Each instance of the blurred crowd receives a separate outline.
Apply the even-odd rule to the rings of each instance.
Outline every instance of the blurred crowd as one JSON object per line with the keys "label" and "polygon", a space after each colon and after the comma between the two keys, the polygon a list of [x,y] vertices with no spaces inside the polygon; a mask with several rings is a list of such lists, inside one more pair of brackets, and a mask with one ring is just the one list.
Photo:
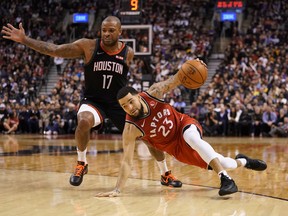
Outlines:
{"label": "blurred crowd", "polygon": [[[247,18],[252,19],[251,24],[247,30],[241,30],[236,27],[231,30],[231,42],[225,51],[225,58],[211,80],[206,90],[193,92],[181,86],[165,96],[164,100],[172,105],[181,112],[186,113],[197,119],[202,123],[205,135],[212,136],[287,136],[288,127],[287,112],[288,86],[287,69],[288,65],[287,24],[287,5],[284,0],[272,2],[266,1],[247,2]],[[1,94],[0,105],[1,130],[5,133],[26,133],[67,134],[74,133],[76,125],[76,115],[79,101],[82,95],[84,77],[83,60],[79,59],[69,60],[66,66],[59,73],[59,79],[50,93],[43,95],[39,95],[39,88],[46,85],[45,80],[50,67],[54,64],[50,57],[44,56],[13,42],[0,39],[0,71],[1,81],[0,90]],[[185,60],[199,58],[206,62],[211,54],[216,35],[215,30],[207,28],[205,24],[213,18],[213,1],[198,1],[178,0],[168,1],[162,0],[156,1],[149,0],[143,3],[143,17],[142,24],[153,24],[153,42],[152,55],[148,57],[135,57],[129,73],[129,84],[138,90],[142,90],[144,77],[150,76],[150,84],[165,79],[176,72]],[[108,0],[100,4],[91,0],[77,1],[43,0],[17,1],[12,2],[4,1],[0,3],[0,10],[4,15],[5,19],[0,19],[1,26],[10,23],[17,26],[21,21],[29,36],[58,44],[67,42],[67,33],[62,31],[61,24],[66,9],[69,13],[92,10],[96,11],[99,7],[106,8],[106,13],[102,16],[113,15],[119,10],[119,1]],[[123,38],[136,38],[142,51],[147,50],[147,36],[123,31]],[[81,28],[77,34],[81,37],[94,38],[99,37],[99,31],[90,31],[86,28]],[[103,132],[111,132],[111,126],[108,120]]]}
{"label": "blurred crowd", "polygon": [[248,16],[252,21],[246,32],[241,31],[236,28],[233,29],[231,42],[225,51],[225,58],[214,75],[212,80],[207,89],[195,98],[191,106],[190,114],[200,120],[203,124],[205,130],[207,135],[240,136],[287,136],[288,131],[288,127],[287,123],[288,119],[287,107],[288,91],[288,53],[287,34],[288,26],[287,22],[288,14],[288,5],[283,1],[255,1],[247,3],[250,8]]}

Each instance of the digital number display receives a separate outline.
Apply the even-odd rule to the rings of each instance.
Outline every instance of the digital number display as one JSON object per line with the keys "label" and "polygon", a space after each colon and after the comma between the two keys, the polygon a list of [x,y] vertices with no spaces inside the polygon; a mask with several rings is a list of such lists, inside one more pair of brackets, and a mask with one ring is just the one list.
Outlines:
{"label": "digital number display", "polygon": [[141,13],[141,0],[122,0],[121,2],[120,11],[120,15],[129,15],[127,16],[140,15]]}
{"label": "digital number display", "polygon": [[130,0],[130,6],[132,11],[138,10],[139,6],[139,4],[138,0]]}
{"label": "digital number display", "polygon": [[242,9],[243,7],[243,1],[235,0],[237,1],[217,1],[216,4],[216,8],[219,9]]}

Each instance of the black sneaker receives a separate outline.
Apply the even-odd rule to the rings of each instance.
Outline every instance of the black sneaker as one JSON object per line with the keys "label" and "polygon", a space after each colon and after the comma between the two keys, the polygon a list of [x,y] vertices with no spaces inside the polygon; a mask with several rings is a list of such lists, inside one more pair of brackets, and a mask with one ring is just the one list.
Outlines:
{"label": "black sneaker", "polygon": [[219,192],[218,192],[220,196],[222,196],[235,193],[238,191],[238,188],[233,179],[232,179],[228,177],[222,173],[221,176],[221,186]]}
{"label": "black sneaker", "polygon": [[79,161],[77,161],[77,163],[74,174],[71,175],[70,180],[70,184],[74,186],[78,186],[82,183],[83,179],[83,176],[88,173],[88,164],[85,165],[85,162]]}
{"label": "black sneaker", "polygon": [[235,159],[238,159],[243,158],[247,160],[247,162],[245,166],[247,169],[251,169],[257,171],[263,171],[267,168],[267,164],[263,161],[258,159],[252,159],[248,157],[247,156],[242,154],[237,154],[239,155],[236,155]]}
{"label": "black sneaker", "polygon": [[164,185],[174,187],[180,187],[182,186],[182,182],[176,178],[176,177],[171,174],[171,171],[168,171],[164,174],[166,175],[161,175],[161,184]]}

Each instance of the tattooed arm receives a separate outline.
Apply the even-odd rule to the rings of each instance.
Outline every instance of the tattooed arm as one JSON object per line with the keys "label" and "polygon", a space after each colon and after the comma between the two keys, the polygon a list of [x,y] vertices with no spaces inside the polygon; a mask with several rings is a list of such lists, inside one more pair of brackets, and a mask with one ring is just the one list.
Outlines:
{"label": "tattooed arm", "polygon": [[19,43],[23,44],[36,51],[40,53],[48,55],[54,57],[59,56],[57,57],[70,58],[78,58],[83,57],[81,58],[87,57],[85,54],[85,49],[89,50],[91,43],[90,45],[91,40],[85,39],[81,39],[69,44],[57,45],[50,43],[38,40],[33,39],[27,36],[26,37],[25,31],[22,25],[22,23],[19,24],[19,29],[16,28],[10,24],[7,24],[7,26],[3,26],[1,33],[4,34],[3,38],[12,40]]}
{"label": "tattooed arm", "polygon": [[157,98],[162,99],[164,94],[168,92],[176,87],[181,84],[181,83],[178,77],[177,72],[175,75],[167,79],[167,80],[156,83],[153,84],[147,91],[149,94]]}

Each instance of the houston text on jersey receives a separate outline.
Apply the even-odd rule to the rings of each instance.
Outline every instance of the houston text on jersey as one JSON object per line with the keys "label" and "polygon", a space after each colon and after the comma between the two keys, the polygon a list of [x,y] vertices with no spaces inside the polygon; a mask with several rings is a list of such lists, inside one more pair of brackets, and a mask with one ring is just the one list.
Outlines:
{"label": "houston text on jersey", "polygon": [[120,64],[115,62],[109,61],[97,61],[99,62],[94,62],[93,72],[94,71],[110,71],[115,72],[119,74],[122,74],[123,72],[123,65]]}

